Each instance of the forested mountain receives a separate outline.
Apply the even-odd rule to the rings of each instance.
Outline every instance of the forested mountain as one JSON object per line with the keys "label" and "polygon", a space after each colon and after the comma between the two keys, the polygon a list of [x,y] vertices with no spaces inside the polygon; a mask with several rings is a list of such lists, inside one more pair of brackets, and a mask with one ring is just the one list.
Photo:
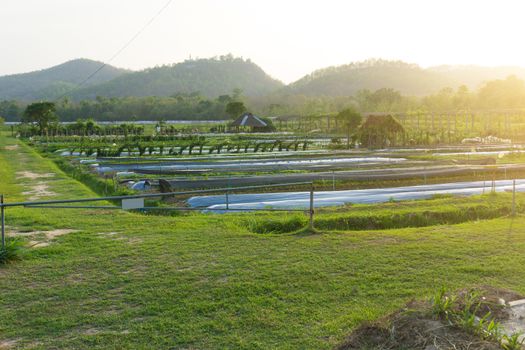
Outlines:
{"label": "forested mountain", "polygon": [[230,93],[235,89],[241,89],[244,96],[258,96],[267,94],[283,86],[281,82],[270,77],[258,66],[249,60],[226,55],[218,58],[189,60],[177,64],[160,66],[124,75],[105,83],[75,91],[71,95],[74,100],[92,99],[97,96],[112,97],[121,97],[134,96],[138,97],[151,96],[174,96],[182,94],[198,93],[209,98],[213,98]]}
{"label": "forested mountain", "polygon": [[321,96],[340,97],[355,96],[358,91],[391,88],[404,95],[421,96],[435,93],[445,87],[456,88],[463,84],[472,89],[478,89],[484,82],[496,79],[503,79],[510,75],[515,75],[519,78],[525,78],[525,68],[509,67],[453,66],[438,66],[424,69],[417,65],[400,61],[370,60],[320,69],[287,86],[267,75],[261,68],[251,61],[227,55],[217,58],[189,60],[177,64],[165,65],[134,72],[116,68],[108,65],[92,77],[83,87],[77,88],[78,84],[100,67],[101,62],[84,59],[73,60],[48,69],[27,73],[0,77],[0,100],[10,100],[29,101],[43,99],[53,100],[67,91],[72,99],[77,101],[101,97],[125,97],[172,96],[194,94],[213,99],[221,95],[226,95],[238,88],[245,97],[277,96]]}
{"label": "forested mountain", "polygon": [[496,79],[503,79],[510,75],[514,75],[525,78],[525,69],[518,67],[492,67],[470,66],[441,66],[424,69],[417,65],[398,61],[374,60],[367,60],[346,65],[330,67],[318,70],[289,85],[284,91],[290,93],[311,96],[354,96],[360,90],[375,90],[383,88],[391,88],[405,95],[421,96],[434,93],[445,87],[457,88],[461,85],[465,85],[472,89],[478,88],[484,82]]}
{"label": "forested mountain", "polygon": [[[76,86],[83,81],[91,74],[103,64],[101,62],[85,59],[75,59],[50,68],[21,74],[9,75],[0,77],[0,100],[18,100],[29,101],[43,99],[53,99]],[[128,72],[127,70],[121,69],[107,65],[84,84],[87,86],[102,83],[110,80]]]}
{"label": "forested mountain", "polygon": [[450,85],[450,80],[441,74],[423,69],[417,65],[398,61],[368,60],[363,62],[358,62],[340,66],[330,67],[318,70],[289,85],[286,90],[291,93],[312,96],[351,96],[364,89],[375,90],[382,88],[392,88],[408,95],[423,95],[431,93]]}
{"label": "forested mountain", "polygon": [[504,79],[509,76],[513,75],[521,79],[525,79],[525,68],[514,66],[508,66],[488,67],[472,65],[444,65],[427,68],[429,71],[437,73],[444,76],[452,82],[449,87],[456,87],[461,85],[465,85],[471,89],[478,89],[482,84],[492,80],[500,79]]}
{"label": "forested mountain", "polygon": [[[287,86],[269,76],[260,68],[249,60],[226,55],[217,58],[189,60],[176,64],[157,67],[136,72],[126,71],[108,66],[98,73],[83,88],[76,88],[77,84],[98,69],[101,63],[87,60],[74,60],[46,70],[24,74],[0,77],[0,116],[10,121],[18,121],[28,103],[37,99],[56,100],[58,114],[62,120],[72,121],[78,118],[93,118],[99,120],[221,119],[230,118],[225,109],[229,102],[243,101],[250,111],[266,116],[289,115],[314,115],[337,112],[352,105],[364,112],[392,112],[419,109],[442,111],[460,109],[525,108],[525,69],[517,67],[443,66],[423,69],[417,65],[396,61],[372,60],[319,70]],[[66,91],[70,91],[64,98],[56,99]]]}

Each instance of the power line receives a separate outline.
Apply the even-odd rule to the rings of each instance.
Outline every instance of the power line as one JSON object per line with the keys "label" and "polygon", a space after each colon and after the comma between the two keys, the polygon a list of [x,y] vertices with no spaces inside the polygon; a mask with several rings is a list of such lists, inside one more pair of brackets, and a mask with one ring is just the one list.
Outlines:
{"label": "power line", "polygon": [[162,8],[142,27],[138,31],[118,50],[105,62],[92,73],[85,79],[75,87],[55,99],[57,101],[68,95],[72,92],[78,89],[82,86],[94,76],[115,59],[119,55],[149,26],[158,18],[171,3],[174,0],[168,0]]}

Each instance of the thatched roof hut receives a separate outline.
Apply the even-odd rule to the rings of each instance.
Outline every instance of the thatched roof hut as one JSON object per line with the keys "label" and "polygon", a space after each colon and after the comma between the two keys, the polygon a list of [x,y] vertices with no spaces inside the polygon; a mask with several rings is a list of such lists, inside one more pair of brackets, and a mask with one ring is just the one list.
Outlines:
{"label": "thatched roof hut", "polygon": [[268,124],[260,118],[256,116],[251,113],[244,113],[229,125],[238,129],[241,128],[249,128],[253,131],[264,128],[268,127]]}
{"label": "thatched roof hut", "polygon": [[392,146],[396,144],[400,135],[404,134],[404,129],[401,123],[391,115],[369,115],[363,124],[361,125],[358,133],[362,143],[369,148],[385,147]]}

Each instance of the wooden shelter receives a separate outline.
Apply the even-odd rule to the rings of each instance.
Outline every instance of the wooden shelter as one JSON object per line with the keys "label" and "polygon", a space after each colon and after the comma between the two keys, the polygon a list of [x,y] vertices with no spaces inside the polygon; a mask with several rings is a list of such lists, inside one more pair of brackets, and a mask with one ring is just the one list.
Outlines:
{"label": "wooden shelter", "polygon": [[399,136],[404,133],[404,128],[398,120],[391,115],[387,114],[388,115],[369,115],[359,129],[358,134],[361,141],[367,148],[379,148],[393,146],[397,144]]}

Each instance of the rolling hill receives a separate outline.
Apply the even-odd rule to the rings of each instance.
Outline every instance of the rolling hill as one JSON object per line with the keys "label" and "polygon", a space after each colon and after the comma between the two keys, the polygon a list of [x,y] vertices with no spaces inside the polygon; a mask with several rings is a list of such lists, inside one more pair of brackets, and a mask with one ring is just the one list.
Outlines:
{"label": "rolling hill", "polygon": [[[29,101],[43,99],[54,99],[83,81],[98,68],[103,64],[101,62],[85,59],[75,59],[50,68],[32,72],[5,76],[0,77],[0,100],[20,100]],[[86,82],[86,86],[105,82],[129,72],[126,70],[107,65],[94,76]]]}
{"label": "rolling hill", "polygon": [[433,92],[437,89],[448,85],[449,81],[439,73],[427,71],[416,65],[397,61],[369,60],[351,64],[321,69],[314,72],[289,85],[286,90],[291,93],[312,96],[318,95],[335,96],[350,96],[363,89],[376,90],[382,88],[394,88],[403,94],[422,95]]}
{"label": "rolling hill", "polygon": [[69,95],[73,100],[94,99],[98,96],[109,97],[119,97],[170,96],[195,93],[211,98],[231,93],[235,89],[240,89],[245,96],[252,97],[288,95],[323,96],[351,96],[364,89],[375,90],[382,88],[392,88],[406,95],[421,96],[434,93],[445,87],[455,88],[463,84],[472,89],[478,89],[484,81],[507,78],[510,74],[525,79],[525,68],[508,66],[504,67],[486,67],[471,65],[447,65],[425,68],[409,63],[376,59],[320,69],[286,86],[268,75],[252,61],[225,55],[218,58],[188,60],[175,64],[159,66],[139,71],[132,71],[116,68],[108,65],[95,75],[82,87],[78,88],[78,84],[100,67],[101,62],[84,59],[76,59],[44,70],[0,77],[0,100],[13,100],[30,101],[42,99],[54,99],[69,91]]}
{"label": "rolling hill", "polygon": [[415,64],[411,64],[400,61],[371,60],[339,66],[335,66],[318,70],[302,78],[286,87],[285,92],[310,96],[350,96],[363,89],[376,90],[382,88],[392,88],[401,92],[402,94],[420,96],[434,93],[445,87],[455,88],[463,84],[472,89],[478,88],[485,81],[496,79],[502,79],[512,74],[525,79],[525,69],[520,67],[499,67],[465,66],[438,66],[425,69]]}
{"label": "rolling hill", "polygon": [[479,88],[484,82],[497,79],[503,79],[511,75],[514,75],[521,79],[525,79],[525,68],[516,66],[505,66],[489,67],[473,65],[444,65],[427,68],[426,70],[437,73],[446,77],[456,85],[463,84],[473,89]]}
{"label": "rolling hill", "polygon": [[188,60],[177,64],[160,66],[120,76],[108,82],[77,90],[71,94],[74,100],[89,99],[94,98],[98,95],[108,97],[143,96],[168,96],[198,92],[202,95],[211,98],[230,93],[235,89],[241,89],[243,94],[247,96],[262,96],[284,86],[281,82],[270,77],[258,66],[249,60],[234,57],[227,55],[219,58]]}

